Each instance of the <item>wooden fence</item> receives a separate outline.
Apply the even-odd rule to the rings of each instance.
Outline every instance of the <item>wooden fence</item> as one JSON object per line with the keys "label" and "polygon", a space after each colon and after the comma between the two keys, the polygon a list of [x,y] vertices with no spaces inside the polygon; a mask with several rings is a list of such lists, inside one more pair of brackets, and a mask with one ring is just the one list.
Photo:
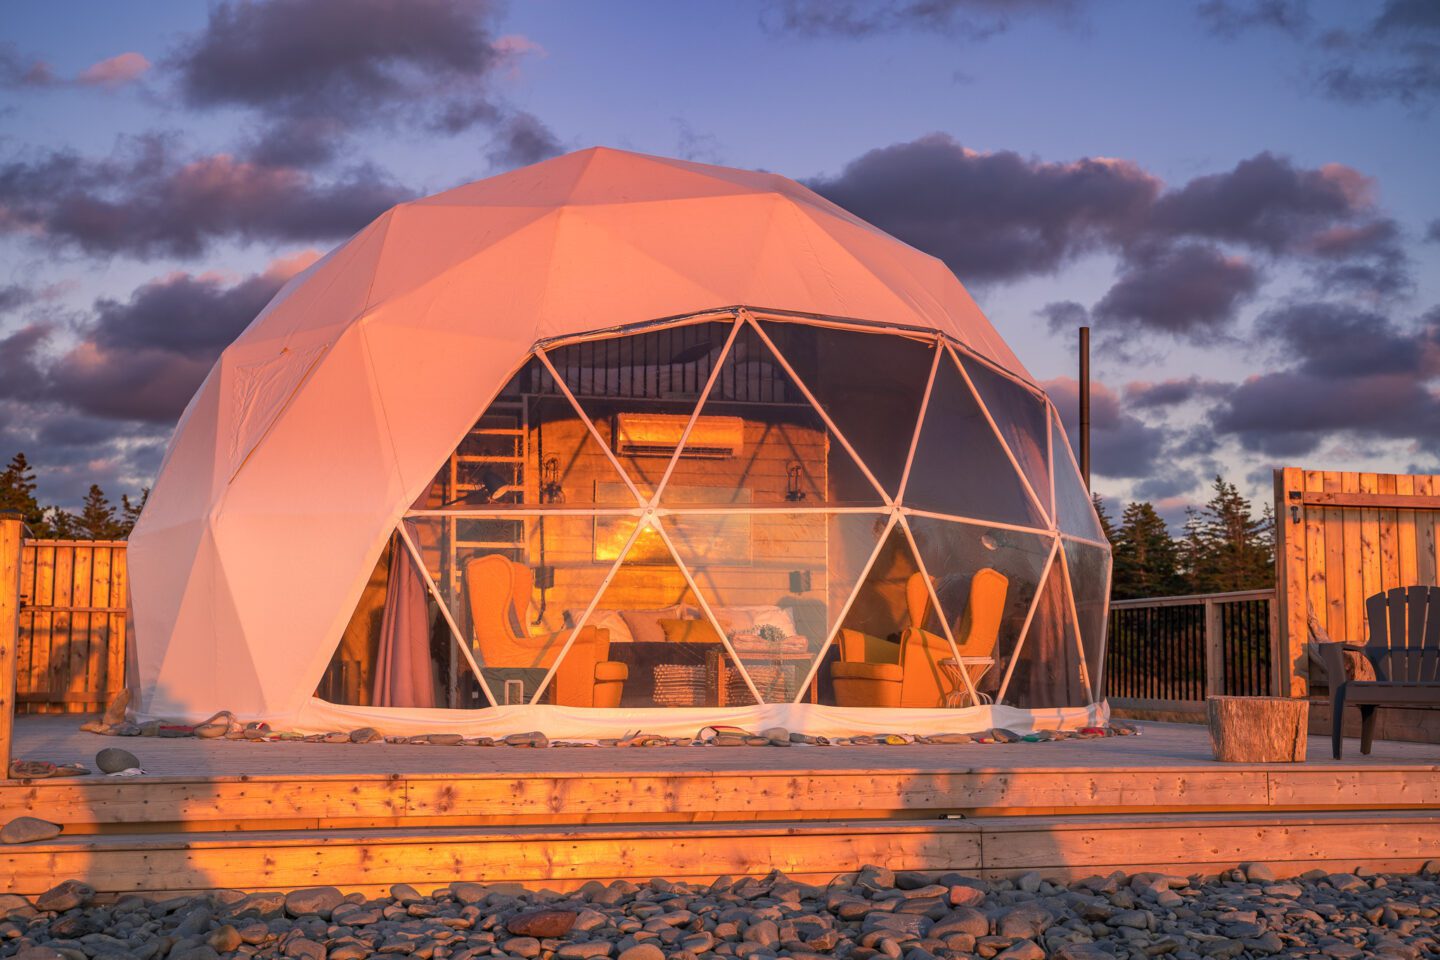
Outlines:
{"label": "wooden fence", "polygon": [[1121,709],[1197,712],[1207,695],[1266,696],[1279,686],[1280,672],[1275,650],[1277,614],[1274,589],[1115,601],[1111,602],[1105,676],[1106,695]]}
{"label": "wooden fence", "polygon": [[1276,550],[1281,632],[1288,686],[1281,692],[1296,697],[1308,696],[1312,682],[1323,685],[1324,672],[1308,659],[1309,618],[1312,614],[1332,639],[1363,643],[1367,635],[1363,602],[1369,595],[1400,586],[1437,584],[1437,543],[1440,539],[1440,475],[1404,475],[1306,470],[1285,467],[1275,472]]}
{"label": "wooden fence", "polygon": [[16,655],[17,709],[22,712],[96,712],[124,686],[127,589],[126,544],[122,541],[83,541],[25,540],[22,548],[19,627]]}

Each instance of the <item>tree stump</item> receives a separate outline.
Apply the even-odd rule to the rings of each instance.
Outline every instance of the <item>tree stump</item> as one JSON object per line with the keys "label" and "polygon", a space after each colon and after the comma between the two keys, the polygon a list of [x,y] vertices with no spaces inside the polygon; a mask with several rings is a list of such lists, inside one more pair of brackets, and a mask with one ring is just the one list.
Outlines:
{"label": "tree stump", "polygon": [[1212,696],[1206,700],[1207,719],[1215,760],[1223,762],[1301,762],[1305,760],[1308,735],[1308,700],[1277,697],[1234,697]]}

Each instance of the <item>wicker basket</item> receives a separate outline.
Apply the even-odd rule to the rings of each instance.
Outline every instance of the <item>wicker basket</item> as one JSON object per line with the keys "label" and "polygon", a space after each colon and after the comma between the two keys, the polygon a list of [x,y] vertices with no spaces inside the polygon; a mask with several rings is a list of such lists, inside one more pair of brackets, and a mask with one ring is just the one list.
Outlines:
{"label": "wicker basket", "polygon": [[691,707],[707,705],[708,671],[706,665],[659,664],[654,667],[654,702],[656,706]]}

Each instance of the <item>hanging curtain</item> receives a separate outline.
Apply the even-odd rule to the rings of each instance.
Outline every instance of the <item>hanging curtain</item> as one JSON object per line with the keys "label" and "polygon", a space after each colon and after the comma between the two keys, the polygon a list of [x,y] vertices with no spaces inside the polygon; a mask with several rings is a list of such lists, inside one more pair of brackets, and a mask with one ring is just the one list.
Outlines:
{"label": "hanging curtain", "polygon": [[436,707],[429,643],[430,628],[425,584],[411,554],[397,535],[392,540],[392,560],[381,627],[374,688],[374,705],[392,707]]}

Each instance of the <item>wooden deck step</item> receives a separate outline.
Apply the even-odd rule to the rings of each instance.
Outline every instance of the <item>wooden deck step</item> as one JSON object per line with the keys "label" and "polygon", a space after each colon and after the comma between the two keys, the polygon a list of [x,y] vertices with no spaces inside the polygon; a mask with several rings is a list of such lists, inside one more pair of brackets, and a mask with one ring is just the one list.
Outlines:
{"label": "wooden deck step", "polygon": [[945,819],[884,823],[848,820],[798,823],[599,825],[556,828],[408,828],[62,837],[52,842],[0,848],[0,888],[32,896],[66,877],[81,878],[103,892],[186,892],[220,888],[287,889],[321,883],[371,893],[397,882],[438,886],[457,880],[514,881],[563,891],[593,880],[668,878],[706,881],[720,875],[762,875],[775,868],[820,883],[869,862],[906,870],[956,871],[992,877],[1037,870],[1050,877],[1077,877],[1119,869],[1212,874],[1249,860],[1265,860],[1283,876],[1318,867],[1333,870],[1415,870],[1440,850],[1440,813],[1356,811],[1325,814],[1236,814]]}

